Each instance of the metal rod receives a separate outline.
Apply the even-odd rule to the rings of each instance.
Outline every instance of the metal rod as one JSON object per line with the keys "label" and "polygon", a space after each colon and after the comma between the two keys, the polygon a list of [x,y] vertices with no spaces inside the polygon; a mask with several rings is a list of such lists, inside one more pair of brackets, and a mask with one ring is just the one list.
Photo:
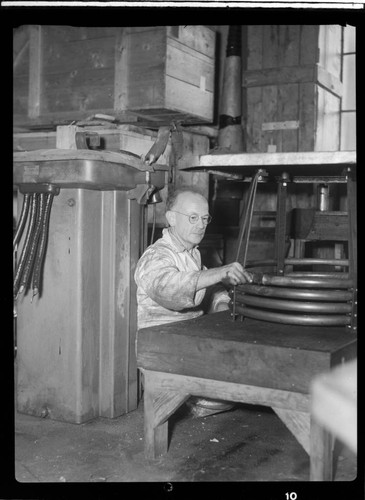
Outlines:
{"label": "metal rod", "polygon": [[334,314],[351,313],[352,307],[350,303],[314,302],[307,302],[291,300],[285,300],[273,298],[267,298],[248,295],[241,295],[236,297],[236,305],[245,305],[257,307],[261,309],[272,309],[284,311],[296,311],[314,313],[329,313]]}
{"label": "metal rod", "polygon": [[265,320],[271,322],[285,324],[292,324],[304,326],[338,326],[349,325],[351,320],[350,316],[342,315],[319,315],[315,316],[311,315],[299,315],[279,313],[260,310],[243,306],[236,304],[236,312],[246,317],[261,320]]}
{"label": "metal rod", "polygon": [[277,213],[276,217],[275,240],[275,257],[277,264],[276,270],[278,275],[283,275],[284,271],[285,252],[286,238],[286,209],[287,193],[287,189],[288,173],[283,172],[278,184],[277,197]]}
{"label": "metal rod", "polygon": [[304,271],[300,272],[290,272],[285,275],[288,277],[295,277],[302,278],[300,277],[309,278],[307,277],[314,278],[325,278],[323,279],[331,278],[329,279],[336,278],[342,280],[350,278],[349,277],[349,273],[341,272],[328,272],[326,273],[322,272],[317,272]]}
{"label": "metal rod", "polygon": [[[340,266],[349,267],[349,259],[330,259],[308,258],[288,258],[284,260],[284,265],[315,265],[319,264],[321,265]],[[267,259],[265,260],[254,260],[246,262],[246,267],[265,266],[276,265],[276,259]]]}
{"label": "metal rod", "polygon": [[[248,226],[244,240],[243,250],[243,257],[242,264],[244,268],[246,264],[248,247],[250,234],[251,230],[253,214],[253,210],[256,196],[259,173],[259,170],[255,175],[254,179],[253,180],[253,191],[251,204],[249,209],[249,213]],[[238,254],[237,256],[237,261],[238,259]]]}
{"label": "metal rod", "polygon": [[288,265],[310,265],[314,264],[314,265],[318,264],[323,265],[321,264],[330,265],[345,266],[349,266],[349,260],[347,259],[333,259],[299,258],[287,258],[289,259],[285,259],[285,264]]}
{"label": "metal rod", "polygon": [[288,288],[263,286],[248,284],[242,284],[237,286],[236,295],[240,301],[241,295],[242,295],[241,291],[247,294],[260,296],[273,297],[310,300],[319,301],[329,301],[334,302],[351,301],[353,295],[351,291],[343,290],[321,290],[301,289],[297,290],[292,288]]}
{"label": "metal rod", "polygon": [[348,289],[353,287],[353,280],[349,279],[327,278],[303,277],[273,276],[268,275],[264,274],[261,280],[263,285],[286,286],[290,286],[302,288],[312,287],[317,288],[335,288]]}
{"label": "metal rod", "polygon": [[[243,253],[243,259],[241,259],[241,263],[243,267],[245,267],[247,252],[249,238],[252,219],[253,209],[255,198],[258,178],[261,174],[259,169],[253,178],[251,182],[248,200],[245,209],[245,213],[243,223],[241,224],[236,253],[236,261],[238,261],[240,255],[242,243],[244,248]],[[246,231],[246,226],[248,227]]]}

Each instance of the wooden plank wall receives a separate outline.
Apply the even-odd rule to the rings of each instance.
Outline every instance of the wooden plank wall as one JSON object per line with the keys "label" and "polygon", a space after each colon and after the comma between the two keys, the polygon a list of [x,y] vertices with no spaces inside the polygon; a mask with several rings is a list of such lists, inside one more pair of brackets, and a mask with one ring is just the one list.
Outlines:
{"label": "wooden plank wall", "polygon": [[13,44],[13,111],[15,115],[19,115],[28,116],[28,96],[29,82],[30,34],[28,25],[17,29],[14,35]]}

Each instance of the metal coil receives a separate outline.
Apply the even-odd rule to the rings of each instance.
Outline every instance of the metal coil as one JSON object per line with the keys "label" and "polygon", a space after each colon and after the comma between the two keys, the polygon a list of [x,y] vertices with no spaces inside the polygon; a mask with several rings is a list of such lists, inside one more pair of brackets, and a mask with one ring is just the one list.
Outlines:
{"label": "metal coil", "polygon": [[342,315],[300,315],[280,313],[262,310],[243,306],[236,304],[235,307],[235,312],[243,316],[254,319],[277,323],[307,326],[339,326],[348,325],[352,322],[350,316]]}
{"label": "metal coil", "polygon": [[350,303],[312,302],[280,299],[272,298],[265,298],[257,296],[243,295],[236,298],[236,306],[237,303],[250,306],[258,307],[266,309],[271,309],[289,311],[297,311],[313,313],[330,313],[334,314],[347,313],[351,313],[352,307]]}
{"label": "metal coil", "polygon": [[244,284],[236,286],[236,297],[240,297],[240,292],[244,292],[251,295],[256,295],[270,297],[286,298],[304,300],[339,302],[344,302],[351,301],[353,295],[351,291],[345,290],[331,290],[327,289],[323,290],[319,289],[298,289],[279,287],[272,287],[248,284]]}
{"label": "metal coil", "polygon": [[279,276],[262,273],[258,274],[253,273],[253,284],[265,285],[289,287],[300,288],[317,288],[340,289],[348,289],[354,286],[353,280],[346,277],[344,278],[337,276],[336,277],[328,275],[327,277],[321,276],[309,275],[303,276],[302,274],[298,275],[289,275]]}
{"label": "metal coil", "polygon": [[[273,260],[258,261],[252,262],[246,266],[252,274],[253,282],[236,286],[230,293],[232,299],[230,306],[233,312],[233,318],[237,315],[276,323],[300,325],[335,326],[350,325],[352,320],[354,288],[354,280],[349,277],[349,272],[327,272],[297,271],[285,272],[285,267],[293,264],[308,265],[322,263],[344,267],[348,266],[348,260],[325,259],[285,259],[284,274],[280,275],[275,274],[277,269]],[[270,266],[270,272],[262,272],[263,268]]]}
{"label": "metal coil", "polygon": [[[349,259],[330,259],[308,258],[286,258],[283,264],[292,266],[297,265],[303,266],[320,265],[347,267],[349,266]],[[276,261],[273,259],[265,259],[267,260],[253,261],[248,261],[245,267],[266,266],[271,265],[276,266]]]}

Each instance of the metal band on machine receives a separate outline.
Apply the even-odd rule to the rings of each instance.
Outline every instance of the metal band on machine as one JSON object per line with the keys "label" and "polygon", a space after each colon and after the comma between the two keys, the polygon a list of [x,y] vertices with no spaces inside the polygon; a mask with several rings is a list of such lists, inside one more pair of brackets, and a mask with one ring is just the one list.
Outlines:
{"label": "metal band on machine", "polygon": [[242,29],[242,25],[230,25],[229,28],[228,33],[226,53],[226,57],[236,56],[241,57],[241,51]]}
{"label": "metal band on machine", "polygon": [[225,114],[221,114],[219,117],[219,129],[222,129],[228,126],[233,125],[240,125],[241,123],[242,116],[233,117]]}

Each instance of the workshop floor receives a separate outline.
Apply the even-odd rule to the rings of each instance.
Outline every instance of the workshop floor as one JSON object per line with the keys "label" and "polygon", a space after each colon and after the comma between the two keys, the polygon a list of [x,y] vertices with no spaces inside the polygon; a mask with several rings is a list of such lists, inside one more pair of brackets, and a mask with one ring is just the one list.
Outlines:
{"label": "workshop floor", "polygon": [[[15,417],[15,471],[17,481],[30,483],[67,482],[154,482],[255,481],[309,481],[309,460],[305,451],[270,408],[239,404],[233,410],[203,418],[193,417],[185,404],[170,419],[170,442],[168,454],[154,461],[144,459],[143,447],[143,401],[136,410],[116,419],[98,419],[80,425],[39,418],[17,413]],[[335,481],[352,481],[356,476],[356,457],[348,450],[341,445],[336,450],[338,457]]]}

